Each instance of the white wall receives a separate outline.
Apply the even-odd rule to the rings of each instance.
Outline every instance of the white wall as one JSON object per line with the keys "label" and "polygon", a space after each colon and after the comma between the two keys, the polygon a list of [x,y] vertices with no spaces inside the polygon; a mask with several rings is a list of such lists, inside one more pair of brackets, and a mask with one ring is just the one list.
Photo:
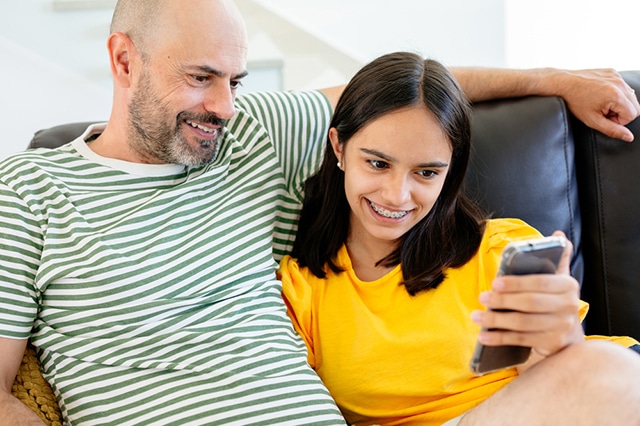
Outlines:
{"label": "white wall", "polygon": [[620,70],[640,70],[640,0],[506,0],[506,66],[516,68],[522,68],[552,66],[571,69],[611,67]]}
{"label": "white wall", "polygon": [[70,121],[84,121],[105,120],[109,117],[111,101],[111,86],[105,44],[110,14],[109,10],[92,10],[81,12],[55,12],[52,0],[21,0],[1,3],[0,11],[0,89],[2,96],[0,103],[0,112],[3,122],[3,137],[0,141],[0,158],[25,149],[35,130]]}
{"label": "white wall", "polygon": [[254,0],[265,8],[285,17],[310,33],[332,45],[341,47],[346,53],[364,63],[382,54],[397,50],[414,51],[449,64],[499,66],[504,65],[505,55],[504,22],[505,0],[346,0]]}
{"label": "white wall", "polygon": [[0,36],[0,80],[0,90],[2,94],[0,109],[3,125],[3,136],[0,140],[0,158],[25,149],[35,130],[52,126],[69,121],[88,121],[105,120],[109,117],[111,98],[111,91],[84,77],[73,70],[69,70],[36,54],[20,45]]}
{"label": "white wall", "polygon": [[414,50],[451,65],[503,66],[521,68],[552,66],[572,69],[610,67],[620,70],[640,68],[640,28],[638,21],[640,14],[640,0],[393,0],[254,0],[266,9],[290,18],[308,31],[330,44],[338,46],[360,61],[367,61],[382,53],[394,50]]}

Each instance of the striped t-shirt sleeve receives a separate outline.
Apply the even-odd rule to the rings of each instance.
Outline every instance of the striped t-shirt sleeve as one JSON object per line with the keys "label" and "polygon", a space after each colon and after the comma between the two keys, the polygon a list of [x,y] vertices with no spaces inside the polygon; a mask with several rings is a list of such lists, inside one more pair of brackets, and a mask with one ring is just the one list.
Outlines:
{"label": "striped t-shirt sleeve", "polygon": [[332,108],[327,98],[319,91],[297,91],[293,92],[259,92],[243,95],[237,99],[237,105],[262,123],[267,132],[277,156],[280,160],[288,192],[294,195],[300,202],[302,199],[302,188],[305,180],[317,171],[321,161],[325,145],[332,112]]}

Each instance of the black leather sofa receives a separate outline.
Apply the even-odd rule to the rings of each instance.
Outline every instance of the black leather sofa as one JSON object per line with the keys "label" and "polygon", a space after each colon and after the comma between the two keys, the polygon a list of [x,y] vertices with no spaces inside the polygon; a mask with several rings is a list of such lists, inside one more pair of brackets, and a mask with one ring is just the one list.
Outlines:
{"label": "black leather sofa", "polygon": [[[633,144],[609,138],[585,126],[573,118],[561,99],[553,97],[527,97],[474,104],[473,131],[473,156],[464,189],[496,217],[520,217],[547,235],[557,229],[563,230],[574,243],[576,249],[572,263],[572,273],[581,282],[582,298],[591,304],[584,328],[588,334],[627,335],[640,339],[640,248],[640,194],[633,195],[640,176],[640,118],[629,125],[638,140]],[[53,147],[72,140],[85,129],[87,123],[72,123],[40,131],[35,134],[29,147]],[[640,93],[640,70],[621,73],[631,87]]]}

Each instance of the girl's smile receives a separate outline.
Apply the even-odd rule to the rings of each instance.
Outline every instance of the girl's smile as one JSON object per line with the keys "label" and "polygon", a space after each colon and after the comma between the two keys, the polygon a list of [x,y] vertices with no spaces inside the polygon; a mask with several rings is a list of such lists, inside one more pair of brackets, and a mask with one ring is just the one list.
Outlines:
{"label": "girl's smile", "polygon": [[376,215],[381,217],[381,220],[386,219],[394,220],[398,221],[406,218],[411,211],[401,210],[400,211],[396,210],[390,210],[378,205],[371,201],[364,199],[368,201],[371,208]]}

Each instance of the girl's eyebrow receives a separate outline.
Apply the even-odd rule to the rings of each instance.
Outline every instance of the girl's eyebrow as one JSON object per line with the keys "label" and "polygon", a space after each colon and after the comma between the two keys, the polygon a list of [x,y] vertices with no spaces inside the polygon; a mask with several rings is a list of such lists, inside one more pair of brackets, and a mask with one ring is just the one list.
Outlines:
{"label": "girl's eyebrow", "polygon": [[[391,163],[395,162],[395,159],[379,151],[365,148],[360,148],[360,151],[366,154],[376,156],[384,160]],[[437,161],[432,162],[419,164],[418,163],[417,168],[445,168],[449,166],[449,164],[445,162]]]}
{"label": "girl's eyebrow", "polygon": [[394,162],[393,158],[379,151],[365,148],[360,148],[360,151],[366,154],[376,156],[386,161],[390,162]]}

